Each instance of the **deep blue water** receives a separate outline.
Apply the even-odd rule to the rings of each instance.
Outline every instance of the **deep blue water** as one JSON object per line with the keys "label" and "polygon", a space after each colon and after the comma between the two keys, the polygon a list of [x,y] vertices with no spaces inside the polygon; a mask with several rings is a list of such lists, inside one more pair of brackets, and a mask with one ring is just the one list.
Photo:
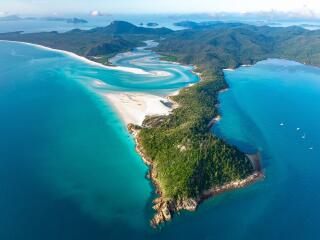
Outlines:
{"label": "deep blue water", "polygon": [[236,214],[244,214],[241,224],[251,226],[251,230],[243,234],[244,238],[251,239],[255,238],[298,239],[317,239],[319,235],[318,228],[318,217],[320,213],[320,208],[318,204],[320,197],[319,190],[320,178],[318,173],[320,148],[320,130],[319,126],[320,110],[318,105],[320,98],[320,69],[284,60],[267,60],[250,67],[243,67],[235,71],[225,71],[227,81],[231,88],[220,95],[222,119],[214,131],[230,142],[236,144],[243,149],[254,148],[259,150],[264,158],[262,162],[267,179],[257,185],[255,200],[248,199],[252,209],[257,212],[253,215],[249,214],[253,210],[243,209]]}
{"label": "deep blue water", "polygon": [[[245,151],[260,150],[266,179],[246,188],[227,193],[207,201],[194,213],[184,212],[160,230],[150,229],[148,222],[152,215],[151,201],[154,196],[152,187],[145,177],[147,169],[134,150],[134,143],[117,115],[100,94],[111,91],[139,91],[163,95],[197,81],[197,77],[190,72],[191,68],[159,61],[157,55],[147,50],[139,49],[130,54],[125,54],[113,60],[119,65],[139,67],[147,71],[162,70],[171,73],[166,77],[155,77],[105,69],[87,64],[59,53],[21,44],[0,42],[0,227],[0,239],[28,240],[57,239],[252,239],[316,239],[318,235],[319,195],[318,159],[320,148],[320,131],[319,127],[320,111],[317,105],[320,99],[319,69],[283,60],[270,60],[258,63],[252,67],[243,67],[235,71],[224,72],[231,89],[220,94],[222,120],[214,127],[213,132]],[[104,87],[95,85],[97,80],[107,83]]]}

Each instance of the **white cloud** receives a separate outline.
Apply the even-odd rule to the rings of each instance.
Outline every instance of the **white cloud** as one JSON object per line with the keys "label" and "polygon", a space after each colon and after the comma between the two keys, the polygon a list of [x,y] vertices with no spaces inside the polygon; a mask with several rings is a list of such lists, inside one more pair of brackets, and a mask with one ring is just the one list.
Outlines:
{"label": "white cloud", "polygon": [[90,15],[95,17],[99,16],[103,16],[103,15],[100,11],[96,10],[95,10],[91,12]]}

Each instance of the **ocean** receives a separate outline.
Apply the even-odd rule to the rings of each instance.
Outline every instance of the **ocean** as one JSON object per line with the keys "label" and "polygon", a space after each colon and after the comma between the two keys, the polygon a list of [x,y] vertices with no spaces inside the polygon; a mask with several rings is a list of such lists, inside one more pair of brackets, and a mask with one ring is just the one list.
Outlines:
{"label": "ocean", "polygon": [[[134,74],[129,72],[111,70],[88,64],[64,54],[18,43],[0,42],[0,167],[0,239],[104,239],[111,236],[134,236],[150,228],[148,222],[152,215],[151,201],[153,190],[149,181],[145,178],[147,168],[134,148],[134,141],[127,131],[125,126],[113,109],[102,97],[102,93],[114,91],[130,91],[151,92],[159,95],[163,95],[198,81],[198,77],[191,73],[192,68],[158,61],[157,55],[148,50],[140,49],[122,58],[130,58],[128,64],[135,60],[146,70],[162,69],[171,72],[170,76],[159,77]],[[106,83],[96,85],[97,81]]]}
{"label": "ocean", "polygon": [[176,26],[175,23],[183,21],[189,21],[202,22],[211,21],[234,22],[240,22],[260,26],[282,27],[295,26],[299,26],[306,29],[312,30],[316,30],[320,29],[320,24],[319,20],[302,20],[294,19],[290,20],[262,19],[258,17],[256,18],[249,18],[237,16],[216,16],[208,14],[182,14],[178,15],[162,14],[121,14],[105,15],[97,17],[90,16],[89,14],[76,14],[72,15],[62,15],[58,17],[73,18],[75,17],[87,20],[87,23],[76,24],[68,23],[65,21],[49,21],[40,16],[35,18],[16,20],[2,20],[0,17],[0,33],[22,31],[26,33],[43,32],[48,32],[53,31],[64,32],[76,29],[88,30],[97,27],[104,27],[108,25],[113,21],[120,20],[127,21],[138,26],[148,27],[147,23],[157,23],[159,27],[166,27],[175,30],[183,29],[183,27]]}
{"label": "ocean", "polygon": [[[138,49],[129,54],[124,54],[113,60],[117,64],[127,67],[138,67],[146,71],[163,70],[171,75],[157,77],[107,69],[89,64],[61,53],[18,43],[0,42],[0,227],[0,240],[81,239],[266,239],[274,238],[313,239],[317,237],[317,219],[320,209],[317,205],[320,198],[318,191],[317,157],[320,150],[320,130],[317,125],[320,114],[317,106],[320,95],[318,79],[320,69],[284,60],[267,60],[250,67],[242,67],[234,71],[224,71],[230,89],[220,94],[220,111],[223,119],[213,128],[213,133],[244,151],[260,151],[266,178],[246,188],[222,194],[203,203],[195,213],[183,212],[162,228],[155,230],[148,225],[152,214],[153,187],[145,177],[148,169],[134,149],[134,142],[116,112],[102,96],[104,92],[135,91],[155,94],[162,96],[186,86],[199,80],[190,67],[159,61],[158,55],[145,49]],[[96,84],[97,79],[106,85]]]}

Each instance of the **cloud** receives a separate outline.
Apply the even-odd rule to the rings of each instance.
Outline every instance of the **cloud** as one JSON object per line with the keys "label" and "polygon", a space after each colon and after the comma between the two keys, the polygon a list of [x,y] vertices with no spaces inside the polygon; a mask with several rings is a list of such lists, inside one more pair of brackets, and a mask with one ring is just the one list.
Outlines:
{"label": "cloud", "polygon": [[275,20],[288,19],[293,19],[308,20],[319,19],[320,17],[320,13],[316,12],[306,6],[306,5],[301,8],[293,11],[277,11],[279,10],[263,11],[257,12],[245,13],[242,15],[247,16],[256,16],[264,18],[275,19]]}
{"label": "cloud", "polygon": [[95,10],[91,12],[90,15],[95,17],[99,16],[103,16],[103,15],[100,11],[96,10]]}

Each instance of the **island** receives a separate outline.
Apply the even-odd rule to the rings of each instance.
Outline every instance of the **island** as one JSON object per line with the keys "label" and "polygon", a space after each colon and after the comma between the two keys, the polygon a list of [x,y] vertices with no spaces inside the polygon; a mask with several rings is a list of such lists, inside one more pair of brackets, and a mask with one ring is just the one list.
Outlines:
{"label": "island", "polygon": [[34,20],[37,18],[33,17],[21,17],[18,15],[7,15],[9,16],[4,16],[0,17],[0,21],[19,21],[30,20]]}
{"label": "island", "polygon": [[159,24],[154,22],[150,22],[146,24],[148,27],[154,27],[159,26]]}
{"label": "island", "polygon": [[218,23],[218,21],[211,21],[201,22],[197,23],[199,22],[189,21],[179,21],[181,22],[177,22],[172,25],[185,28],[197,28],[207,26],[213,25]]}
{"label": "island", "polygon": [[84,19],[76,18],[71,18],[66,20],[67,23],[78,24],[83,24],[88,23],[88,21]]}
{"label": "island", "polygon": [[127,22],[116,21],[106,27],[96,28],[89,30],[74,30],[64,33],[58,32],[22,34],[18,32],[12,33],[0,34],[0,39],[33,43],[53,48],[69,51],[104,64],[109,64],[109,58],[119,53],[129,51],[135,47],[144,46],[144,41],[152,39],[160,43],[152,49],[161,55],[164,61],[172,61],[195,66],[194,71],[201,77],[201,81],[194,85],[181,90],[178,95],[168,97],[169,101],[176,106],[169,115],[147,116],[141,125],[129,124],[128,129],[133,135],[136,141],[136,149],[150,169],[148,176],[154,184],[158,196],[154,201],[155,216],[151,220],[151,225],[156,226],[170,220],[175,212],[182,210],[194,211],[201,202],[210,197],[225,191],[246,186],[264,177],[258,153],[250,155],[239,151],[235,146],[231,146],[211,132],[211,127],[219,120],[218,101],[218,93],[228,87],[224,77],[223,69],[233,69],[243,65],[249,65],[268,58],[283,58],[317,66],[320,66],[320,31],[311,31],[298,27],[289,27],[285,28],[261,26],[255,26],[239,23],[229,23],[217,22],[208,24],[188,23],[189,29],[175,31],[165,28],[148,28],[138,27]]}
{"label": "island", "polygon": [[88,23],[88,21],[84,19],[76,18],[72,18],[56,17],[44,17],[46,18],[41,18],[46,21],[57,22],[63,22],[75,24],[81,24]]}

